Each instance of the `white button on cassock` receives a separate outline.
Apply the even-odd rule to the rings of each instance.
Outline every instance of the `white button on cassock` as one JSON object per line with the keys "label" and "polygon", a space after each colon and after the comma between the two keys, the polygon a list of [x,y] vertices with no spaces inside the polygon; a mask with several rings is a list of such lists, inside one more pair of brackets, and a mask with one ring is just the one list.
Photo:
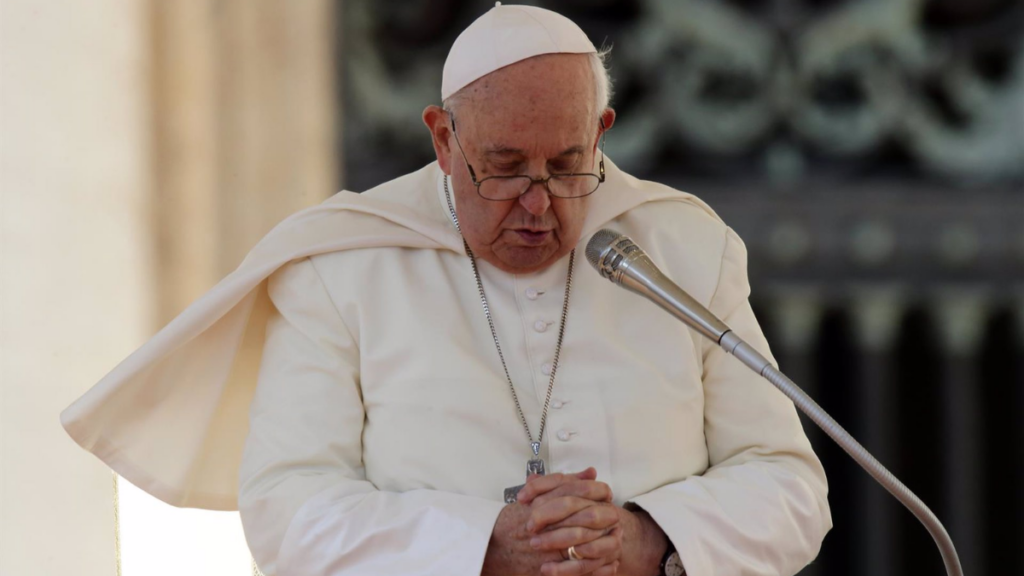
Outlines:
{"label": "white button on cassock", "polygon": [[541,366],[541,370],[544,375],[550,375],[552,371],[552,367],[553,368],[551,363],[545,363]]}
{"label": "white button on cassock", "polygon": [[565,430],[561,430],[557,432],[556,437],[561,441],[567,441],[569,440],[571,436],[569,432]]}
{"label": "white button on cassock", "polygon": [[541,292],[537,288],[530,288],[526,289],[525,293],[526,297],[530,300],[536,300],[540,296]]}
{"label": "white button on cassock", "polygon": [[563,408],[564,404],[565,403],[560,400],[556,400],[552,402],[552,408],[556,409],[560,409]]}
{"label": "white button on cassock", "polygon": [[534,328],[536,332],[544,332],[548,329],[548,324],[549,323],[539,320],[534,323]]}

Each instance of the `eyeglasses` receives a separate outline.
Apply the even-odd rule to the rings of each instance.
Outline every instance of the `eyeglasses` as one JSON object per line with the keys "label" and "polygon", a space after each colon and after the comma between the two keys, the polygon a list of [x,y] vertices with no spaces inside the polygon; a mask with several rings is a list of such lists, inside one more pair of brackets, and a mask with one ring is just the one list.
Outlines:
{"label": "eyeglasses", "polygon": [[604,132],[602,132],[601,148],[601,158],[599,164],[599,174],[585,173],[551,174],[546,178],[534,178],[527,175],[491,176],[479,180],[462,147],[456,132],[454,115],[451,120],[453,134],[466,163],[473,183],[479,195],[486,200],[499,201],[513,200],[526,193],[534,183],[544,185],[551,196],[562,198],[581,198],[594,193],[605,180],[604,151]]}

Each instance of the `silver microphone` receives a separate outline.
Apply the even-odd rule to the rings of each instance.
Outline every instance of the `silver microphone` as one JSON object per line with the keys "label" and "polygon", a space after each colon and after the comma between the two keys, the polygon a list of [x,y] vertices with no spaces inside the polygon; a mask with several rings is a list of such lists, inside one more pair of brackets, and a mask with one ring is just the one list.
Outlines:
{"label": "silver microphone", "polygon": [[629,237],[609,229],[602,229],[593,236],[586,246],[586,256],[591,265],[604,277],[617,284],[649,299],[682,321],[701,334],[717,343],[721,343],[729,328],[719,319],[661,272],[641,248],[634,243]]}
{"label": "silver microphone", "polygon": [[588,243],[585,251],[587,259],[600,274],[614,283],[649,299],[701,334],[710,339],[774,385],[827,434],[880,484],[910,510],[929,532],[939,549],[949,576],[962,576],[963,572],[953,543],[943,525],[926,505],[891,473],[790,379],[773,366],[769,361],[741,339],[723,322],[662,273],[640,247],[628,237],[611,229],[602,229],[595,234]]}
{"label": "silver microphone", "polygon": [[643,250],[627,236],[610,229],[601,229],[588,242],[585,253],[588,260],[600,274],[614,283],[647,298],[702,335],[710,339],[762,376],[772,367],[768,360],[736,335],[727,325],[660,271]]}

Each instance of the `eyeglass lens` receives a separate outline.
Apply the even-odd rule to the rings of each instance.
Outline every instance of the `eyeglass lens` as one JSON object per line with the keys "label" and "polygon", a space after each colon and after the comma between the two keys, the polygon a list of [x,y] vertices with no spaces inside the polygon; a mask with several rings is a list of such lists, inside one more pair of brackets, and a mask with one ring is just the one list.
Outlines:
{"label": "eyeglass lens", "polygon": [[[552,175],[547,181],[548,190],[554,197],[575,198],[591,194],[598,188],[600,181],[596,175],[590,174],[581,174],[577,175]],[[487,199],[503,200],[514,199],[527,192],[534,180],[528,176],[518,176],[505,178],[491,178],[480,181],[479,193]]]}

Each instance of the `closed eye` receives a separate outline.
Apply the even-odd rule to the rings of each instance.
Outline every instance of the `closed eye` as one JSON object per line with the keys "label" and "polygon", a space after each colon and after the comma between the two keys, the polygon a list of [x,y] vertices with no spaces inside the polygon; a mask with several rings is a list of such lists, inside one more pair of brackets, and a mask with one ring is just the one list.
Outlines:
{"label": "closed eye", "polygon": [[491,162],[490,165],[492,169],[492,172],[500,174],[512,174],[516,173],[518,168],[522,165],[520,162],[499,163],[495,163]]}
{"label": "closed eye", "polygon": [[[484,153],[487,158],[487,173],[491,175],[515,175],[523,173],[525,161],[525,153],[518,149],[501,147],[488,150]],[[584,155],[582,146],[573,146],[548,161],[548,170],[553,174],[571,174],[576,173]]]}
{"label": "closed eye", "polygon": [[579,167],[580,161],[583,157],[579,157],[572,160],[565,159],[556,161],[549,164],[552,173],[561,174],[572,174],[577,172]]}

